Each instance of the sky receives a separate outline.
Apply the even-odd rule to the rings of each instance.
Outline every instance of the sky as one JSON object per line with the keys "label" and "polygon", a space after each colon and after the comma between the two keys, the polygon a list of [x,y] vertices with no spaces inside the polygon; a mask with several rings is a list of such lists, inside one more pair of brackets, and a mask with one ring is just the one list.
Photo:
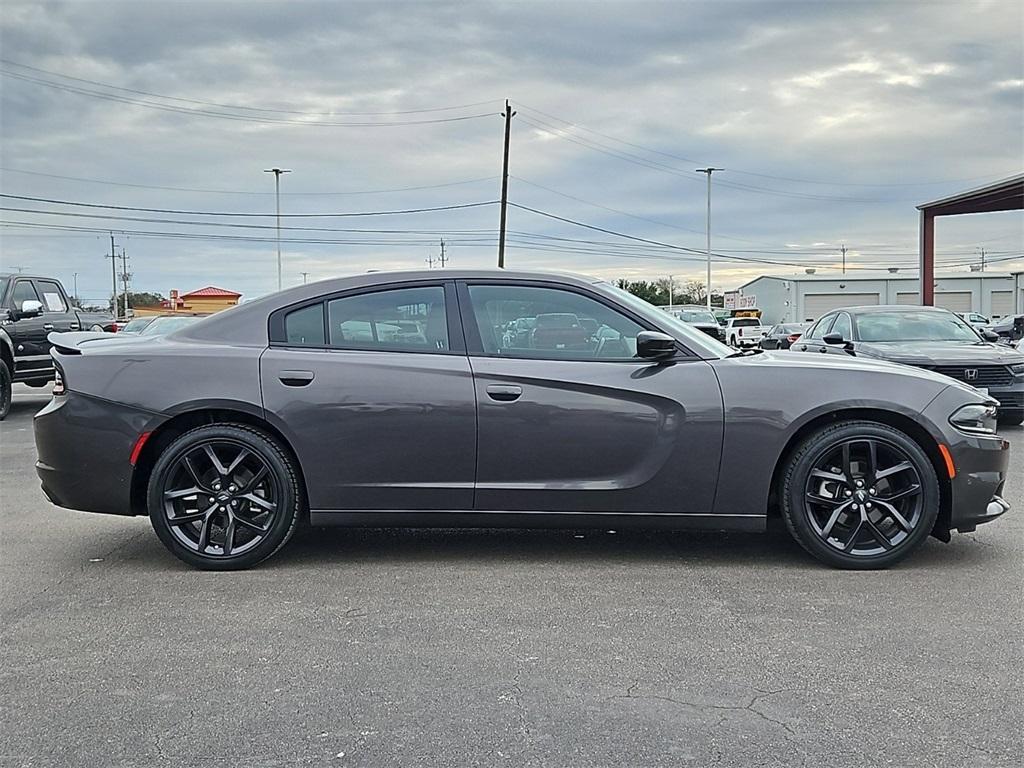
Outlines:
{"label": "sky", "polygon": [[[734,288],[758,275],[838,270],[845,244],[849,269],[916,268],[918,204],[1023,172],[1024,168],[1024,4],[1017,2],[612,2],[507,3],[384,2],[5,2],[0,25],[0,106],[0,268],[56,275],[87,300],[105,301],[111,286],[110,235],[128,255],[133,291],[184,292],[213,284],[254,297],[277,288],[273,166],[292,170],[281,178],[283,285],[376,269],[426,268],[443,240],[450,267],[490,267],[496,264],[505,98],[512,104],[506,267],[573,271],[609,278],[703,280],[707,178],[695,169],[714,166],[712,228],[715,290]],[[1024,269],[1024,214],[1013,212],[938,219],[936,256],[945,271],[967,271],[984,247],[990,270]]]}

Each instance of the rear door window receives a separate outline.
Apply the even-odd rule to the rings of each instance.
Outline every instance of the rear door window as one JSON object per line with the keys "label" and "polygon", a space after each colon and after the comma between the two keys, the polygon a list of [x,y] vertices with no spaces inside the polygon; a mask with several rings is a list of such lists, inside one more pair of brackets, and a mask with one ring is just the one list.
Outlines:
{"label": "rear door window", "polygon": [[355,295],[328,301],[328,344],[334,347],[389,351],[446,352],[450,349],[443,285],[402,288]]}
{"label": "rear door window", "polygon": [[284,323],[287,343],[292,345],[315,346],[323,346],[325,342],[324,319],[324,308],[322,302],[314,305],[295,310],[286,315]]}
{"label": "rear door window", "polygon": [[47,280],[36,280],[36,286],[42,302],[44,306],[44,310],[48,312],[61,313],[69,311],[64,301],[60,287],[56,282]]}

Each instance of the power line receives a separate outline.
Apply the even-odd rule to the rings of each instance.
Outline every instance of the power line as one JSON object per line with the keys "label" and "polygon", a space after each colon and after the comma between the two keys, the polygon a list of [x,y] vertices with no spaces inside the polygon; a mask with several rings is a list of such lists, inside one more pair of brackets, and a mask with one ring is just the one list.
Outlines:
{"label": "power line", "polygon": [[[269,213],[201,211],[195,210],[169,209],[100,204],[0,193],[0,198],[96,209],[130,211],[179,215],[198,215],[205,216],[265,218],[276,214]],[[412,214],[473,208],[491,205],[498,203],[494,200],[478,202],[421,208],[359,212],[280,214],[281,218],[338,218]]]}
{"label": "power line", "polygon": [[[0,166],[0,171],[56,179],[121,187],[167,191],[215,194],[271,196],[273,192],[245,190],[232,190],[151,185],[54,174]],[[281,194],[286,197],[303,196],[338,196],[379,194],[436,189],[495,180],[499,177],[492,176],[437,184],[381,189],[341,191],[294,191]]]}
{"label": "power line", "polygon": [[[927,186],[969,182],[992,178],[989,176],[983,176],[954,179],[916,182],[874,183],[841,182],[804,179],[766,174],[740,169],[730,169],[730,172],[782,181],[831,186],[878,187],[904,187]],[[702,164],[701,161],[627,141],[564,119],[519,102],[520,107],[528,112],[533,112],[572,127],[607,139],[628,146],[689,164]]]}
{"label": "power line", "polygon": [[223,109],[227,109],[326,117],[345,116],[387,116],[452,111],[494,104],[496,100],[492,99],[473,103],[441,107],[394,111],[363,112],[347,111],[313,112],[308,111],[227,104],[189,98],[173,96],[129,88],[73,76],[24,64],[7,59],[0,58],[0,63],[46,75],[118,91]]}
{"label": "power line", "polygon": [[436,118],[400,121],[362,121],[354,122],[291,120],[286,119],[233,114],[204,109],[193,109],[106,93],[32,77],[18,73],[0,69],[0,75],[70,93],[168,112],[197,116],[211,117],[243,122],[267,124],[292,125],[310,127],[394,127],[457,122],[493,116],[494,113],[481,113],[443,118]]}

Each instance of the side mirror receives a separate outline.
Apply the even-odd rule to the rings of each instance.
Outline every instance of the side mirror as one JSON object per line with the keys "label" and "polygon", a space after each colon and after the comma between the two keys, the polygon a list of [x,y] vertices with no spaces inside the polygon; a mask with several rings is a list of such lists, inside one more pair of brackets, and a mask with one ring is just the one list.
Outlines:
{"label": "side mirror", "polygon": [[36,300],[27,300],[22,302],[21,306],[17,313],[17,318],[27,318],[39,316],[43,311],[43,307],[42,303]]}
{"label": "side mirror", "polygon": [[1000,340],[999,334],[989,329],[982,329],[980,332],[982,336],[986,341],[991,342],[996,342]]}
{"label": "side mirror", "polygon": [[650,359],[664,358],[673,354],[676,350],[675,339],[667,334],[653,331],[642,331],[636,336],[637,356],[641,358]]}
{"label": "side mirror", "polygon": [[822,340],[825,344],[832,345],[842,345],[846,343],[846,341],[840,333],[828,333],[823,336]]}

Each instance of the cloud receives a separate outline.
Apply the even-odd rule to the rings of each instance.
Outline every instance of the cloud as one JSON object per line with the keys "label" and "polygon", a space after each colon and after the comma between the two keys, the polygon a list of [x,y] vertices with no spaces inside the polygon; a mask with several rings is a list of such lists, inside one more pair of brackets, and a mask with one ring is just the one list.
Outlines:
{"label": "cloud", "polygon": [[[272,214],[272,183],[262,170],[275,164],[295,170],[283,180],[282,209],[290,214],[402,209],[493,200],[499,195],[503,99],[514,104],[511,200],[612,231],[702,250],[706,180],[693,169],[711,164],[728,169],[714,178],[714,247],[733,256],[824,267],[836,261],[825,246],[786,248],[787,243],[849,244],[860,266],[913,265],[917,233],[916,203],[1008,175],[1023,167],[1021,6],[1008,1],[975,6],[873,3],[357,3],[107,2],[43,4],[7,0],[0,28],[5,59],[79,78],[192,101],[168,101],[136,92],[131,99],[268,120],[259,122],[149,108],[4,77],[0,91],[0,160],[5,168],[140,185],[133,188],[4,171],[1,181],[5,193],[133,207]],[[256,295],[276,287],[276,254],[267,231],[5,212],[7,220],[97,228],[98,233],[0,228],[3,263],[51,272],[100,297],[109,290],[108,229],[177,233],[177,239],[123,234],[138,289],[165,291],[215,283]],[[453,267],[493,264],[498,209],[489,206],[457,211],[360,219],[288,219],[286,225],[381,232],[284,232],[286,283],[373,268],[423,266],[444,233]],[[515,266],[569,269],[603,275],[701,277],[701,255],[663,249],[511,209],[509,262]],[[964,262],[984,240],[1006,255],[1024,250],[1024,223],[1017,213],[943,221],[938,241],[948,263]],[[374,120],[344,113],[420,110],[479,102],[476,108],[376,118],[381,121],[486,113],[486,118],[398,127],[316,127],[314,123]],[[715,273],[726,287],[763,271],[791,271],[799,266],[717,260]],[[454,186],[358,195],[325,194],[463,183]],[[146,187],[236,190],[226,195]],[[62,81],[79,89],[112,92],[79,81]],[[203,221],[238,224],[238,218],[208,217]],[[147,218],[202,218],[153,214]]]}

